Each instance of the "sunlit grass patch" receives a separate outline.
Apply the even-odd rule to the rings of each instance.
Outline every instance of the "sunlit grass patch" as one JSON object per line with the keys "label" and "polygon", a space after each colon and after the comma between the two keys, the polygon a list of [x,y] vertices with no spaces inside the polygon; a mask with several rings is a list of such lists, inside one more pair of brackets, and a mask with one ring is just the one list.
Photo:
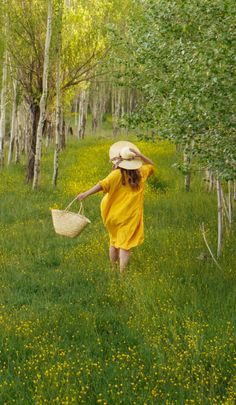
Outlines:
{"label": "sunlit grass patch", "polygon": [[[235,235],[225,241],[224,254],[220,261],[222,270],[218,269],[207,256],[199,225],[204,221],[210,245],[215,249],[217,212],[215,195],[206,194],[198,176],[193,177],[192,192],[184,193],[183,176],[172,166],[176,159],[174,147],[167,142],[151,143],[135,141],[141,150],[156,162],[155,176],[149,180],[145,193],[145,243],[133,251],[130,265],[124,278],[111,272],[108,256],[108,238],[100,216],[100,204],[102,193],[84,201],[85,214],[92,222],[77,239],[72,240],[55,234],[52,224],[50,207],[65,208],[76,195],[95,184],[109,173],[111,166],[107,153],[114,139],[90,138],[84,141],[70,140],[67,149],[60,154],[59,181],[57,189],[51,187],[53,149],[44,151],[41,186],[38,192],[32,192],[30,186],[24,184],[24,169],[20,166],[12,166],[0,173],[0,318],[1,360],[0,398],[2,403],[71,404],[187,404],[194,403],[233,404],[235,396],[233,366],[235,323],[234,313],[235,299],[235,275],[234,271],[235,253]],[[80,208],[76,202],[71,209],[75,211]],[[202,252],[204,260],[198,260]]]}

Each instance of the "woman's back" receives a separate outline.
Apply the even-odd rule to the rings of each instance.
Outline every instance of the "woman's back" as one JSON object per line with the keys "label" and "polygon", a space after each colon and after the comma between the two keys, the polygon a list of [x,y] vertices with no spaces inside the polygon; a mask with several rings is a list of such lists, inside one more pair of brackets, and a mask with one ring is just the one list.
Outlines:
{"label": "woman's back", "polygon": [[83,193],[80,193],[77,198],[81,201],[85,198],[102,190],[105,194],[101,203],[101,212],[103,221],[108,232],[110,241],[109,254],[112,266],[118,261],[120,265],[120,272],[123,273],[128,263],[130,254],[130,249],[142,243],[144,239],[143,214],[143,203],[144,185],[145,181],[154,171],[154,165],[153,161],[141,153],[135,145],[126,141],[118,141],[110,147],[109,154],[109,158],[113,165],[114,170],[104,179],[99,182],[93,187]]}
{"label": "woman's back", "polygon": [[143,204],[144,184],[146,179],[153,171],[153,166],[149,165],[144,165],[139,169],[140,171],[141,177],[138,188],[132,188],[128,181],[128,176],[126,176],[126,184],[123,184],[122,179],[122,174],[119,168],[113,171],[103,180],[99,182],[104,192],[106,193],[101,203],[101,212],[104,223],[110,229],[119,227],[123,229],[123,234],[130,234],[134,233],[135,229],[141,225],[143,220]]}

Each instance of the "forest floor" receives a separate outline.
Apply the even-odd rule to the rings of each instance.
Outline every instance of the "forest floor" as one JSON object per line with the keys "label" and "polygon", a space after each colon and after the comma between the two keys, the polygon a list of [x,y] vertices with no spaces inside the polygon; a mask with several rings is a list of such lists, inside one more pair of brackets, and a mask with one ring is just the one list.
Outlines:
{"label": "forest floor", "polygon": [[111,272],[108,256],[108,238],[100,216],[101,192],[84,201],[85,214],[92,222],[76,240],[55,235],[52,224],[50,207],[65,208],[76,195],[95,184],[110,172],[108,150],[114,140],[100,137],[82,141],[70,140],[66,149],[61,155],[58,187],[54,190],[51,185],[53,166],[53,148],[44,151],[40,190],[34,193],[24,182],[25,166],[14,164],[0,173],[0,372],[0,404],[7,404],[194,404],[233,404],[235,399],[235,381],[233,375],[235,327],[235,233],[225,239],[223,254],[219,262],[222,269],[216,267],[207,254],[199,226],[204,222],[209,242],[215,253],[217,240],[217,210],[215,193],[209,194],[204,189],[204,182],[196,175],[193,179],[191,192],[185,193],[183,185],[183,176],[172,166],[176,160],[174,147],[166,142],[149,143],[142,141],[135,141],[142,151],[156,162],[156,174],[148,182],[145,194],[145,243],[133,251],[130,265],[124,278]]}

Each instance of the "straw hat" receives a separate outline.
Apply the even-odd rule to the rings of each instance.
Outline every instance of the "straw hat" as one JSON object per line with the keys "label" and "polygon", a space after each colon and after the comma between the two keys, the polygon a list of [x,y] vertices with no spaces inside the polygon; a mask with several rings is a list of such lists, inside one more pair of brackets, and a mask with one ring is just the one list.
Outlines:
{"label": "straw hat", "polygon": [[133,143],[126,141],[120,141],[115,143],[110,147],[109,154],[110,160],[118,167],[123,168],[129,170],[134,170],[139,169],[142,165],[142,161],[137,156],[136,158],[134,153],[130,151],[130,147],[138,152],[136,153],[140,153],[140,151]]}

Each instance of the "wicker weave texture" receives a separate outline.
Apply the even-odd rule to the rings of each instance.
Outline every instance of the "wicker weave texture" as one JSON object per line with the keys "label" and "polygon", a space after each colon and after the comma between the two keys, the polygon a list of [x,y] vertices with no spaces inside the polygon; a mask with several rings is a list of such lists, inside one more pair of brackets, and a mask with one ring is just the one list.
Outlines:
{"label": "wicker weave texture", "polygon": [[78,213],[74,213],[69,211],[63,210],[51,209],[53,224],[56,233],[65,236],[72,238],[74,238],[79,235],[88,224],[91,223],[89,219],[85,217],[85,216]]}

